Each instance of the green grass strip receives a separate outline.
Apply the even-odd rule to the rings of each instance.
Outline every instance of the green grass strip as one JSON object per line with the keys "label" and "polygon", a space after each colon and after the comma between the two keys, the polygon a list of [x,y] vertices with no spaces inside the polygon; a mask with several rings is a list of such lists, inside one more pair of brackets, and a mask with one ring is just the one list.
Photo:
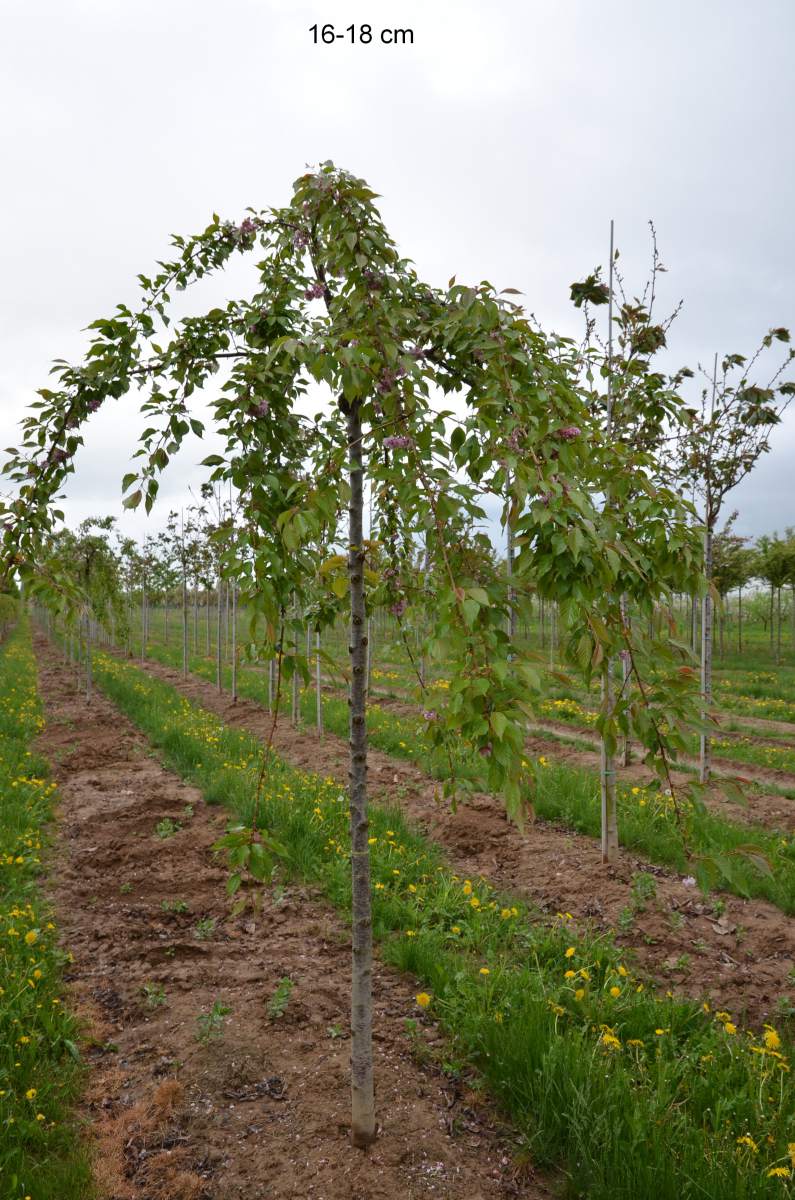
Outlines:
{"label": "green grass strip", "polygon": [[[563,1168],[569,1195],[599,1200],[740,1200],[778,1196],[792,1169],[788,1146],[795,1124],[795,1096],[786,1049],[776,1031],[766,1026],[760,1036],[699,1004],[656,995],[634,972],[610,937],[576,932],[565,913],[552,922],[538,918],[525,905],[496,894],[483,879],[464,880],[450,870],[437,847],[417,834],[397,811],[374,805],[370,811],[374,926],[383,959],[415,974],[423,983],[416,1003],[441,1021],[463,1059],[476,1066],[513,1121],[535,1162]],[[201,789],[208,802],[226,804],[235,820],[251,821],[262,749],[258,740],[184,699],[176,689],[129,664],[98,654],[94,663],[97,683],[163,753],[170,766]],[[351,903],[347,799],[333,780],[298,770],[271,755],[261,821],[286,847],[285,875],[317,883],[332,902],[347,914]]]}
{"label": "green grass strip", "polygon": [[88,1164],[70,1113],[82,1080],[76,1049],[77,1025],[61,998],[64,953],[58,948],[54,916],[38,889],[46,827],[52,816],[55,786],[48,778],[47,765],[29,749],[43,722],[37,691],[35,661],[31,650],[27,622],[21,621],[0,651],[0,1196],[5,1200],[83,1200],[93,1194]]}

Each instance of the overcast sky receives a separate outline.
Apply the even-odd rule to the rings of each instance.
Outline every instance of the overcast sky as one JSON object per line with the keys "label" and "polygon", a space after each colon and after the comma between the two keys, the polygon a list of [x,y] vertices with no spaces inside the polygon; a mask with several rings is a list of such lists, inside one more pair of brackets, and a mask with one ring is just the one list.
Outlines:
{"label": "overcast sky", "polygon": [[[246,207],[284,203],[303,167],[328,158],[367,179],[382,197],[380,210],[402,250],[430,282],[488,280],[523,290],[527,305],[546,328],[577,335],[582,327],[568,300],[569,284],[606,260],[611,216],[630,285],[643,279],[649,262],[648,219],[653,218],[666,267],[659,311],[686,302],[670,336],[671,364],[710,362],[715,351],[750,351],[770,325],[795,326],[795,177],[791,134],[795,95],[795,4],[788,0],[672,0],[656,5],[627,0],[490,0],[401,0],[401,4],[286,0],[4,0],[0,44],[2,203],[0,271],[0,447],[17,441],[17,423],[56,357],[79,358],[88,322],[135,298],[135,277],[167,254],[169,234],[202,229],[213,211],[239,221]],[[141,426],[136,396],[129,395],[92,418],[68,491],[67,518],[120,511],[120,484]],[[741,512],[737,531],[754,536],[795,522],[795,419],[793,412],[773,435],[773,450],[727,501]],[[160,512],[123,518],[130,533],[157,527],[204,474],[195,465],[212,447],[193,441],[162,480]],[[310,25],[332,21],[338,30],[367,20],[375,32],[371,45],[313,44]],[[238,294],[246,279],[239,266],[196,295],[196,304]],[[383,27],[413,29],[413,45],[381,45],[377,37]]]}

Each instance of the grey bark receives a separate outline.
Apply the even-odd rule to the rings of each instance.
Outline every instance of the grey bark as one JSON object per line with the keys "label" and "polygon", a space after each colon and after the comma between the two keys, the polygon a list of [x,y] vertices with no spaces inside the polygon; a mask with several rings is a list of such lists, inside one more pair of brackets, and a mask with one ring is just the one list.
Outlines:
{"label": "grey bark", "polygon": [[352,1141],[357,1148],[369,1145],[375,1139],[375,1122],[372,1039],[372,930],[367,783],[366,672],[365,598],[364,583],[362,435],[359,403],[355,400],[347,411],[347,426],[350,480],[348,574],[350,594],[350,816],[352,884],[352,965],[351,1034]]}
{"label": "grey bark", "polygon": [[[704,544],[704,558],[707,587],[702,603],[701,660],[702,721],[706,720],[712,703],[712,624],[713,620],[711,588],[712,579],[713,543],[712,530],[708,522],[705,533]],[[706,783],[710,780],[711,760],[711,741],[709,735],[702,731],[700,738],[699,778],[701,783]]]}

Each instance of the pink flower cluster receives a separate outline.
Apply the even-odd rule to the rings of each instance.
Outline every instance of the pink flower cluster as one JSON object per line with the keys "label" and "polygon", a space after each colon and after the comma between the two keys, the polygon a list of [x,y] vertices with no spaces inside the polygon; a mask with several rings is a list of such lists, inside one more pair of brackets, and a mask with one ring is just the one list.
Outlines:
{"label": "pink flower cluster", "polygon": [[406,449],[414,446],[414,439],[407,435],[392,435],[383,439],[383,444],[386,449]]}

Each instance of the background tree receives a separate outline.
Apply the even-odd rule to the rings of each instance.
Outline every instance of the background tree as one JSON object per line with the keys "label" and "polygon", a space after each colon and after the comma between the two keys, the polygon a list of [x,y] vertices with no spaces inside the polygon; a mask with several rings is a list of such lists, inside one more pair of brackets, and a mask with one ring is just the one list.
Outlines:
{"label": "background tree", "polygon": [[[705,722],[708,718],[712,697],[713,542],[721,510],[727,494],[751,471],[761,455],[769,449],[770,436],[795,392],[795,382],[780,379],[795,354],[790,348],[778,366],[769,370],[766,384],[755,383],[753,377],[762,371],[766,352],[776,343],[789,344],[790,336],[788,329],[778,327],[768,331],[750,358],[736,353],[726,355],[719,367],[717,354],[711,373],[699,366],[704,382],[699,406],[690,410],[690,423],[680,431],[675,443],[673,468],[686,491],[692,487],[700,499],[703,511],[705,576],[707,584],[702,603],[701,682]],[[710,738],[708,732],[702,732],[700,740],[700,781],[705,782],[710,778]],[[678,384],[694,373],[686,367],[674,377]]]}

